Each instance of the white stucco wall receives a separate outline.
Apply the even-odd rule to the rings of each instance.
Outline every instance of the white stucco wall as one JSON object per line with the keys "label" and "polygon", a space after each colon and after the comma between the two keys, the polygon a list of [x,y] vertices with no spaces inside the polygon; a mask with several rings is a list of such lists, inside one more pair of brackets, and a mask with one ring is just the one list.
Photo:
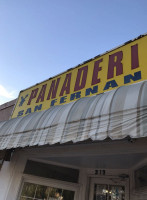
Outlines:
{"label": "white stucco wall", "polygon": [[18,193],[19,187],[20,185],[23,172],[23,168],[24,170],[26,159],[25,161],[25,156],[20,156],[19,153],[14,153],[12,156],[12,157],[10,162],[6,161],[4,162],[0,172],[0,200],[16,200],[16,197]]}

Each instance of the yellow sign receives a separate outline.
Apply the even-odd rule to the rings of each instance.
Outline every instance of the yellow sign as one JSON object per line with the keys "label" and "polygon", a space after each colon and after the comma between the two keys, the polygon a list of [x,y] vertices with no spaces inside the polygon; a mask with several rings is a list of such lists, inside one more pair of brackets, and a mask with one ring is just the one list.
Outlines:
{"label": "yellow sign", "polygon": [[20,92],[18,100],[16,106],[12,115],[12,118],[23,116],[30,114],[30,113],[45,110],[53,106],[66,104],[67,103],[78,100],[78,99],[83,97],[87,97],[98,94],[114,89],[123,85],[131,84],[137,82],[147,79],[147,54],[146,56],[147,48],[147,34],[141,37],[119,47],[102,55],[96,57],[74,68],[59,75],[27,89],[21,92]]}

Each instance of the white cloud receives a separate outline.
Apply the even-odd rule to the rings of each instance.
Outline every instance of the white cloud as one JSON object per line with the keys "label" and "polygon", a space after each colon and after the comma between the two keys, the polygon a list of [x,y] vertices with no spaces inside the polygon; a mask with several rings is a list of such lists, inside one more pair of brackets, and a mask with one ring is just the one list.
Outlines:
{"label": "white cloud", "polygon": [[12,92],[8,92],[1,84],[0,87],[0,96],[5,97],[9,99],[13,98],[13,93]]}
{"label": "white cloud", "polygon": [[2,104],[11,100],[17,98],[17,92],[13,90],[14,91],[8,91],[8,89],[7,89],[2,85],[0,85],[0,104]]}

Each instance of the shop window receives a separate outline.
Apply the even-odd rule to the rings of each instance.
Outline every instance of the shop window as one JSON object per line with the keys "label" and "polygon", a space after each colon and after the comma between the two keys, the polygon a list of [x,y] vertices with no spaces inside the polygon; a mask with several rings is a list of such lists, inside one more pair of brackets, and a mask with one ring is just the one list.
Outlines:
{"label": "shop window", "polygon": [[61,189],[61,188],[50,187],[45,185],[41,185],[27,182],[25,182],[23,186],[21,194],[19,200],[74,200],[74,198],[75,192],[70,190]]}
{"label": "shop window", "polygon": [[63,181],[75,183],[78,183],[79,174],[79,170],[65,167],[59,166],[48,164],[37,162],[29,160],[28,160],[23,173],[33,175],[41,177],[49,178]]}
{"label": "shop window", "polygon": [[135,187],[136,189],[147,186],[147,166],[144,166],[144,167],[137,169],[134,174],[135,178]]}

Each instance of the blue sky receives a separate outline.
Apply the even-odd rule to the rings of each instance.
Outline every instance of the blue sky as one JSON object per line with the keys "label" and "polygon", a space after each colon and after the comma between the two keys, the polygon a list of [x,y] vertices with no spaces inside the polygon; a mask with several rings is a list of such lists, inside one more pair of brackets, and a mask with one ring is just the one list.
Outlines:
{"label": "blue sky", "polygon": [[1,104],[17,97],[20,91],[49,78],[81,63],[97,55],[120,45],[127,41],[147,32],[147,0],[61,0],[0,0],[0,83],[0,104]]}

